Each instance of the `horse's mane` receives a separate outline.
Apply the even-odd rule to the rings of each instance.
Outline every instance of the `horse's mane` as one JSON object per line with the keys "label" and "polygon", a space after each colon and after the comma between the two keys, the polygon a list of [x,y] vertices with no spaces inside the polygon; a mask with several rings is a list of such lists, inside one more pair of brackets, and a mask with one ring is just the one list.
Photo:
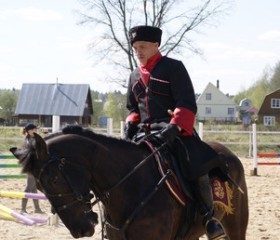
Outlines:
{"label": "horse's mane", "polygon": [[58,132],[57,135],[50,135],[48,139],[58,136],[62,134],[74,134],[82,136],[99,142],[105,142],[109,141],[117,145],[121,143],[121,144],[126,143],[126,144],[135,145],[135,143],[132,143],[123,139],[114,137],[108,136],[101,134],[96,133],[91,130],[93,129],[85,128],[80,127],[82,126],[76,125],[68,125],[62,129],[62,132]]}
{"label": "horse's mane", "polygon": [[48,135],[43,137],[44,140],[48,140],[61,135],[64,134],[60,131],[58,132],[52,133]]}
{"label": "horse's mane", "polygon": [[[101,134],[97,134],[90,129],[80,127],[82,126],[74,125],[69,125],[64,128],[61,131],[50,134],[42,138],[38,138],[36,144],[40,144],[44,141],[53,139],[57,137],[69,134],[74,134],[88,138],[102,144],[108,143],[110,141],[111,144],[118,148],[118,147],[122,149],[125,143],[126,144],[132,146],[136,146],[136,143],[131,142],[120,138],[112,137]],[[20,159],[18,158],[20,163],[22,164],[22,172],[24,173],[31,172],[34,167],[34,162],[30,160],[34,154],[36,149],[35,148],[32,144],[23,144],[22,148],[20,148],[17,150],[20,154]],[[39,149],[41,149],[40,146]]]}

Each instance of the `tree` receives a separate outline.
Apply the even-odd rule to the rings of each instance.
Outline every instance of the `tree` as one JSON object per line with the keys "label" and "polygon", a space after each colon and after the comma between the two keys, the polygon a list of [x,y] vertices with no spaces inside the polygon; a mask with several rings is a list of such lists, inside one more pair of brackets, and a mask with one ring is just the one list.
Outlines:
{"label": "tree", "polygon": [[93,120],[92,124],[95,126],[98,126],[99,124],[99,120],[102,115],[103,117],[104,111],[103,112],[104,105],[104,101],[105,103],[106,98],[105,94],[100,93],[96,91],[91,91],[91,93],[93,108],[94,112],[93,113]]}
{"label": "tree", "polygon": [[[128,30],[135,25],[149,25],[159,27],[164,31],[162,42],[160,49],[164,55],[169,55],[170,53],[181,54],[183,49],[187,49],[196,54],[202,54],[201,50],[192,42],[191,36],[201,30],[203,26],[216,24],[219,17],[227,12],[230,8],[232,4],[232,0],[203,0],[190,2],[179,0],[79,0],[86,9],[83,13],[80,12],[81,19],[80,24],[90,24],[94,26],[93,33],[95,41],[91,45],[92,53],[100,59],[108,59],[114,66],[118,65],[119,77],[116,77],[116,69],[114,69],[114,79],[110,82],[114,82],[126,88],[126,80],[129,72],[137,66],[137,62],[129,42]],[[190,5],[195,3],[197,6]]]}
{"label": "tree", "polygon": [[241,92],[233,98],[235,103],[239,104],[242,99],[247,98],[251,100],[254,107],[258,108],[258,110],[261,106],[265,96],[266,95],[270,92],[270,77],[271,73],[269,69],[264,69],[263,75],[249,88],[248,89]]}
{"label": "tree", "polygon": [[12,123],[12,118],[15,111],[17,101],[18,97],[18,90],[17,92],[14,88],[13,90],[1,90],[0,93],[0,118],[4,119],[6,125],[11,125]]}
{"label": "tree", "polygon": [[280,88],[280,61],[278,61],[275,66],[274,68],[274,72],[271,78],[270,83],[270,88],[271,92],[276,90]]}
{"label": "tree", "polygon": [[119,92],[110,92],[112,93],[108,93],[108,97],[106,102],[104,106],[104,112],[106,115],[107,116],[114,119],[114,124],[115,122],[116,126],[119,126],[120,121],[124,121],[126,116],[127,116],[127,112],[125,104],[126,97],[122,94]]}

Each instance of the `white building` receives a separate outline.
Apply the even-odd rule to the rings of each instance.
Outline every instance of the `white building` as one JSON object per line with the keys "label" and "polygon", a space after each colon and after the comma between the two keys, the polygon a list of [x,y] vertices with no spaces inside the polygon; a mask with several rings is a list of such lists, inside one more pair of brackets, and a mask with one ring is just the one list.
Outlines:
{"label": "white building", "polygon": [[226,122],[235,122],[237,118],[236,117],[236,113],[237,107],[235,103],[226,95],[220,91],[219,86],[219,80],[217,80],[217,86],[214,86],[210,81],[208,84],[202,94],[198,97],[197,102],[198,109],[197,114],[197,120],[200,121],[208,121],[210,120]]}

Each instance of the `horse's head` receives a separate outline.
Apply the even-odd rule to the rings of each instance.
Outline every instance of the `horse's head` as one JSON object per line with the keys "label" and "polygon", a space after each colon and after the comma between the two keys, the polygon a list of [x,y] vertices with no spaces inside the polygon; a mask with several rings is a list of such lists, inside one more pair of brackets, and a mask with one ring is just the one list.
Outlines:
{"label": "horse's head", "polygon": [[[56,136],[50,140],[52,146],[48,144],[37,134],[35,134],[35,144],[27,143],[21,149],[17,148],[11,148],[10,150],[22,165],[22,172],[23,172],[33,175],[36,180],[37,188],[44,193],[50,202],[54,210],[69,230],[74,238],[93,236],[95,226],[98,222],[97,214],[92,211],[92,207],[91,200],[93,196],[90,192],[89,183],[90,185],[90,175],[88,169],[81,164],[83,163],[78,164],[79,159],[72,160],[70,155],[63,155],[68,146],[64,146],[64,150],[59,151],[63,146],[62,142],[64,137],[69,137],[64,135]],[[75,158],[78,158],[76,154]]]}

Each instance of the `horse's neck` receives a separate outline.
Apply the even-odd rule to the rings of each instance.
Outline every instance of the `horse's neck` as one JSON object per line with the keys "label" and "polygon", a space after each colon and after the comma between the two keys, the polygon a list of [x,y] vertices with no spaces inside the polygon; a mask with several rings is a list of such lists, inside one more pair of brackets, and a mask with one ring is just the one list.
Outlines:
{"label": "horse's neck", "polygon": [[105,191],[117,184],[135,167],[142,157],[141,155],[141,151],[138,146],[129,143],[121,140],[103,137],[103,138],[99,136],[98,143],[96,140],[94,148],[95,148],[93,159],[93,172],[92,176],[94,177],[102,191]]}

